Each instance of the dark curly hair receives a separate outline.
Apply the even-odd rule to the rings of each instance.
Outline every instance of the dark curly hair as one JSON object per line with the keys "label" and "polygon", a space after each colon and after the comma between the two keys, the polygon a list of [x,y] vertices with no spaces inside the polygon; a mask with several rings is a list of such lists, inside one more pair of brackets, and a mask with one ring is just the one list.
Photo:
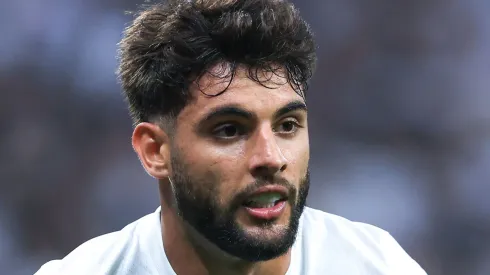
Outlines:
{"label": "dark curly hair", "polygon": [[230,84],[238,66],[243,66],[248,69],[249,78],[265,86],[264,81],[260,80],[259,73],[268,72],[276,73],[279,68],[286,72],[283,76],[295,91],[303,96],[306,91],[308,82],[314,72],[316,60],[316,47],[310,27],[300,16],[298,11],[289,1],[275,0],[170,0],[163,3],[147,5],[137,15],[133,23],[125,30],[123,38],[119,44],[119,59],[120,63],[118,73],[134,124],[145,122],[158,118],[175,117],[185,106],[191,98],[189,87],[192,82],[197,80],[217,64],[229,64],[229,76]]}

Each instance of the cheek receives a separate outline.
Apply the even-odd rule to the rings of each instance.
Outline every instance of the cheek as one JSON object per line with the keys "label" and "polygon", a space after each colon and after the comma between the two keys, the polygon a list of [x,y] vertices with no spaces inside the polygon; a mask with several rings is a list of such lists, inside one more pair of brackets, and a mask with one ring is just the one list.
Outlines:
{"label": "cheek", "polygon": [[283,154],[292,170],[297,170],[295,171],[306,169],[308,165],[310,154],[310,150],[308,140],[296,140],[298,141],[289,142],[284,145]]}
{"label": "cheek", "polygon": [[217,194],[216,195],[221,205],[225,205],[229,203],[241,189],[243,179],[241,175],[243,175],[242,171],[239,164],[234,160],[226,159],[220,161],[215,163],[210,169],[211,173],[215,176],[216,182],[215,180]]}
{"label": "cheek", "polygon": [[184,146],[181,148],[186,150],[186,158],[192,168],[193,178],[198,179],[203,183],[205,182],[207,186],[197,187],[201,189],[205,188],[208,190],[202,190],[210,193],[220,205],[225,206],[234,196],[239,189],[242,181],[241,177],[243,168],[243,153],[242,146],[228,146],[220,147],[204,142],[194,142],[192,147]]}

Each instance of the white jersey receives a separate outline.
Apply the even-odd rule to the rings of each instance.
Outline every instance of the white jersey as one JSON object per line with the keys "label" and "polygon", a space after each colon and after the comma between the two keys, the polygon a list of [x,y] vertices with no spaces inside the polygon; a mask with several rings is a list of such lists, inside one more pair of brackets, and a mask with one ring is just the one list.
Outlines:
{"label": "white jersey", "polygon": [[[341,217],[306,207],[301,218],[297,237],[292,249],[290,267],[285,275],[427,275],[419,265],[405,252],[389,233],[376,227],[363,223],[353,222]],[[161,235],[160,208],[156,211],[128,225],[120,231],[103,235],[88,241],[77,248],[63,259],[51,261],[42,266],[35,275],[176,275],[165,254]]]}

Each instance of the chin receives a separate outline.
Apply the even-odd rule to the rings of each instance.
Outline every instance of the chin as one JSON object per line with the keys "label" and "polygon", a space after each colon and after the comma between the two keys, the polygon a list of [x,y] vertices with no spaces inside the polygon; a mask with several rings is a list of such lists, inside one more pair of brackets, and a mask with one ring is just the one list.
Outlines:
{"label": "chin", "polygon": [[266,240],[275,241],[280,240],[284,238],[289,230],[289,224],[280,224],[276,222],[272,221],[268,221],[261,224],[252,225],[244,226],[240,226],[243,233],[247,238],[254,239],[258,241],[268,241]]}

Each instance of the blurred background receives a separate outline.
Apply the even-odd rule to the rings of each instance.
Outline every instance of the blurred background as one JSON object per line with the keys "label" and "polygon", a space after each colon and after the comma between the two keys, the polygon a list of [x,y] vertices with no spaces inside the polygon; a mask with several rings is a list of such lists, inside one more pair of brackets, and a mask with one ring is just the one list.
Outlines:
{"label": "blurred background", "polygon": [[[319,47],[319,65],[308,96],[310,113],[312,187],[309,205],[350,219],[371,223],[388,230],[415,259],[432,275],[490,275],[490,169],[490,1],[464,0],[324,0],[295,2],[316,33]],[[157,208],[158,198],[156,183],[144,171],[130,145],[131,125],[116,77],[116,45],[124,28],[131,19],[124,11],[135,10],[140,0],[17,0],[0,2],[0,274],[33,274],[45,261],[62,257],[89,238],[116,230]]]}

